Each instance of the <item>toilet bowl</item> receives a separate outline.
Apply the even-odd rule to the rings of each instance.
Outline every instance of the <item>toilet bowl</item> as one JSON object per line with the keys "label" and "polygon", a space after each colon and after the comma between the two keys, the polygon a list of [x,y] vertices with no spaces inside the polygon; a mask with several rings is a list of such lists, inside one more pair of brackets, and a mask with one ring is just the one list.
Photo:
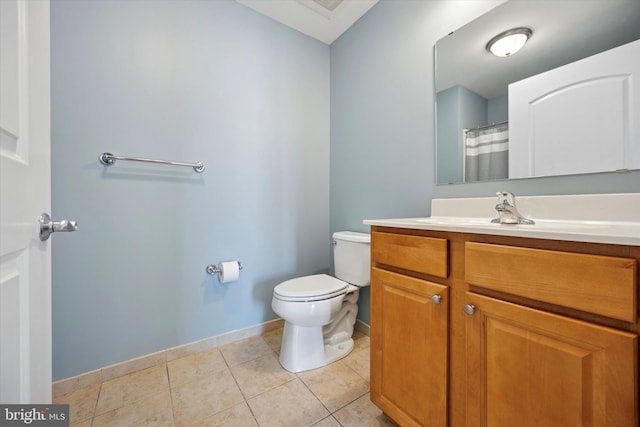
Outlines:
{"label": "toilet bowl", "polygon": [[291,279],[277,285],[274,289],[272,304],[273,311],[285,320],[280,355],[280,363],[289,372],[300,372],[324,366],[348,355],[354,347],[352,336],[358,309],[357,304],[360,287],[369,285],[369,234],[350,232],[338,232],[333,235],[336,278],[325,274],[318,274]]}

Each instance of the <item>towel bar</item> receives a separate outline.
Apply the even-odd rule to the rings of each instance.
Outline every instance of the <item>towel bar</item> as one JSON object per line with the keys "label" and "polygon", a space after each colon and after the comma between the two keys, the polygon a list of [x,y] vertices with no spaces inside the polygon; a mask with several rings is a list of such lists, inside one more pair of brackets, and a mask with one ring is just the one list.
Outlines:
{"label": "towel bar", "polygon": [[201,173],[206,169],[203,163],[199,162],[192,163],[176,162],[161,160],[141,158],[137,158],[120,156],[116,156],[110,153],[105,153],[100,154],[99,159],[102,164],[108,166],[114,164],[116,160],[134,161],[143,162],[155,163],[160,164],[166,164],[180,166],[187,166],[192,167],[196,172]]}

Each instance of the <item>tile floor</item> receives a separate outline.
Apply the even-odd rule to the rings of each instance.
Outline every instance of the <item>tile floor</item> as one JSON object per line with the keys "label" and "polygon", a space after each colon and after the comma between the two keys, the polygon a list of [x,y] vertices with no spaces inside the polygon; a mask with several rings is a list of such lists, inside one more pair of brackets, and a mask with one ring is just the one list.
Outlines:
{"label": "tile floor", "polygon": [[396,426],[369,399],[369,337],[359,333],[354,333],[355,347],[349,356],[326,367],[297,374],[293,374],[280,367],[278,359],[282,328],[261,335],[191,355],[87,387],[55,398],[53,403],[70,403],[71,425],[75,427],[98,426],[274,426],[293,427],[316,426],[320,427],[347,426]]}

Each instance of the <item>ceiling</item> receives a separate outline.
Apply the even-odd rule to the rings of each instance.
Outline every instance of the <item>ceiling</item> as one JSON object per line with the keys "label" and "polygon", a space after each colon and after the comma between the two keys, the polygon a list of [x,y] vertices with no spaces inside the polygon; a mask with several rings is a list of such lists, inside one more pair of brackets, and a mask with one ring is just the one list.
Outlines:
{"label": "ceiling", "polygon": [[329,45],[339,37],[372,7],[376,4],[379,0],[236,0],[237,2],[279,22]]}

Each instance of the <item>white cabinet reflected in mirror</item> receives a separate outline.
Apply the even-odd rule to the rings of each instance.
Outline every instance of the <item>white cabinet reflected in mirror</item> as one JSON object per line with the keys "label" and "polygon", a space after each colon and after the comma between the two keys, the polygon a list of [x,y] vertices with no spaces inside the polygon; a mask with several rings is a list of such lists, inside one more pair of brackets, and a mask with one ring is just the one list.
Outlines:
{"label": "white cabinet reflected in mirror", "polygon": [[[630,43],[640,39],[640,0],[550,0],[524,1],[510,0],[444,38],[436,44],[436,183],[443,184],[514,178],[601,172],[640,168],[640,76],[637,71],[640,66],[640,42]],[[532,33],[528,41],[520,51],[506,57],[496,57],[486,49],[487,42],[500,32],[519,27],[530,28]],[[618,65],[606,57],[622,45],[628,50]],[[596,58],[604,55],[603,66],[595,64]]]}

